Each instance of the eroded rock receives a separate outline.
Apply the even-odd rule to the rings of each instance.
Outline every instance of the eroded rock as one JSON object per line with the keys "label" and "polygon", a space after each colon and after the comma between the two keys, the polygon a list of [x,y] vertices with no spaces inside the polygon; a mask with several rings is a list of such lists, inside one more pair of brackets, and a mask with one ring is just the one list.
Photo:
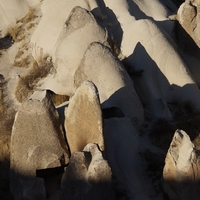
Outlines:
{"label": "eroded rock", "polygon": [[199,159],[195,152],[194,148],[194,144],[191,142],[190,138],[187,133],[182,130],[177,130],[175,133],[166,156],[164,170],[163,169],[164,188],[165,192],[169,195],[170,199],[177,200],[185,200],[190,199],[195,200],[200,199],[199,188],[200,190],[200,176],[199,172],[200,168],[200,164]]}
{"label": "eroded rock", "polygon": [[103,109],[112,107],[116,107],[120,108],[124,115],[130,117],[134,123],[140,123],[143,119],[143,110],[142,105],[131,80],[130,77],[124,67],[120,62],[113,54],[110,49],[106,47],[102,44],[95,42],[94,41],[87,49],[82,60],[81,64],[77,70],[75,74],[75,84],[77,88],[84,80],[89,80],[93,82],[97,86],[99,93],[100,100]]}
{"label": "eroded rock", "polygon": [[58,167],[68,162],[69,153],[60,124],[58,120],[58,115],[52,102],[45,94],[41,95],[32,95],[34,99],[30,99],[24,102],[21,106],[19,110],[16,115],[11,137],[11,151],[10,155],[11,165],[11,175],[10,179],[11,181],[10,185],[11,191],[16,200],[20,199],[25,198],[33,200],[43,199],[44,194],[37,190],[36,184],[40,188],[44,187],[43,184],[43,180],[40,178],[36,178],[36,170],[50,168]]}
{"label": "eroded rock", "polygon": [[69,105],[65,114],[65,123],[66,135],[71,153],[78,151],[82,151],[83,148],[89,143],[97,143],[102,151],[104,148],[104,142],[102,132],[102,116],[100,104],[99,99],[98,92],[95,86],[92,82],[86,81],[81,84],[81,85],[76,91],[74,95],[70,100]]}
{"label": "eroded rock", "polygon": [[107,161],[103,159],[102,153],[99,149],[99,147],[95,144],[90,143],[84,148],[82,152],[74,152],[71,157],[70,161],[62,180],[62,189],[60,197],[60,200],[70,199],[71,200],[75,200],[84,199],[91,200],[95,199],[99,200],[103,200],[107,199],[112,200],[116,199],[115,194],[114,188],[112,182],[112,173]]}

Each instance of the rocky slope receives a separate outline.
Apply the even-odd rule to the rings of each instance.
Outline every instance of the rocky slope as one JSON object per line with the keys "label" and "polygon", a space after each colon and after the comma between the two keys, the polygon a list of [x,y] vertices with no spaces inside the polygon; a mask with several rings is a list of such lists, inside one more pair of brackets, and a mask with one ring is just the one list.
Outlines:
{"label": "rocky slope", "polygon": [[74,200],[84,199],[91,200],[120,199],[143,200],[181,200],[190,199],[195,200],[200,198],[198,191],[200,187],[199,181],[200,119],[200,87],[199,14],[200,2],[196,0],[70,0],[0,0],[0,125],[0,199],[19,200],[25,199],[32,200]]}

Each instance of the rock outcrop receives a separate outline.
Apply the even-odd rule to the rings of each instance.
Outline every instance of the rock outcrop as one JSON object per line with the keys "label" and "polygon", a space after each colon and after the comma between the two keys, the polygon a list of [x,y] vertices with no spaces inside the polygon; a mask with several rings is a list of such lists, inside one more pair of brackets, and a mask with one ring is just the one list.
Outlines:
{"label": "rock outcrop", "polygon": [[132,82],[126,70],[122,64],[111,51],[111,50],[100,43],[94,42],[87,49],[82,60],[80,65],[75,74],[75,84],[77,88],[84,80],[88,80],[93,82],[96,86],[98,88],[100,100],[103,109],[113,107],[117,107],[121,109],[125,116],[130,117],[135,124],[140,124],[143,119],[143,110],[141,102],[135,90]]}
{"label": "rock outcrop", "polygon": [[58,94],[73,95],[75,90],[74,81],[74,75],[84,55],[84,53],[88,46],[93,42],[99,42],[103,43],[109,47],[108,41],[107,43],[108,35],[107,31],[98,24],[92,13],[85,9],[79,6],[75,6],[72,10],[69,15],[62,27],[62,29],[57,39],[53,48],[53,52],[51,54],[56,73],[50,74],[47,78],[48,81],[42,79],[38,84],[40,89],[49,89],[53,91]]}
{"label": "rock outcrop", "polygon": [[199,172],[200,168],[200,163],[199,156],[195,152],[194,145],[191,141],[187,133],[181,130],[177,130],[175,133],[166,156],[164,169],[163,171],[164,187],[165,191],[171,199],[176,200],[185,200],[190,199],[195,200],[200,199],[199,188],[200,190],[200,176]]}
{"label": "rock outcrop", "polygon": [[[10,155],[11,169],[10,185],[11,191],[16,200],[20,199],[25,198],[32,200],[44,199],[45,194],[41,191],[45,191],[43,184],[44,184],[42,179],[36,177],[36,171],[42,169],[59,167],[59,166],[67,164],[69,155],[68,149],[64,139],[64,135],[62,130],[58,119],[58,115],[51,101],[48,97],[45,92],[42,92],[46,94],[40,96],[35,94],[32,98],[24,102],[21,106],[19,110],[16,115],[11,137],[11,151]],[[39,97],[37,99],[33,97]]]}
{"label": "rock outcrop", "polygon": [[95,85],[92,82],[86,81],[81,84],[81,85],[76,91],[74,95],[70,100],[69,105],[65,114],[65,122],[66,136],[69,146],[71,153],[78,151],[82,151],[85,146],[89,143],[94,143],[98,144],[101,150],[104,150],[103,128],[102,121],[102,116],[100,104],[99,99],[98,92]]}
{"label": "rock outcrop", "polygon": [[107,161],[103,159],[102,153],[99,148],[96,144],[89,143],[81,152],[74,152],[70,159],[69,165],[66,170],[65,174],[63,175],[62,182],[62,188],[60,198],[60,200],[70,199],[71,200],[75,200],[84,199],[91,200],[95,199],[100,200],[106,200],[104,199],[114,200],[116,199],[115,194],[114,188],[112,182],[112,173]]}
{"label": "rock outcrop", "polygon": [[193,39],[200,49],[200,27],[199,23],[200,19],[200,4],[199,0],[185,0],[185,1],[180,7],[178,10],[177,15],[177,19],[181,25],[185,30]]}

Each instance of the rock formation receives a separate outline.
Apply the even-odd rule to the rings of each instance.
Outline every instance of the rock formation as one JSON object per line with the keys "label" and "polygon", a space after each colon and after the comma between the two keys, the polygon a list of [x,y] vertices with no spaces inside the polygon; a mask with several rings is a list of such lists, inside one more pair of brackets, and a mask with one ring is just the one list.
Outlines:
{"label": "rock formation", "polygon": [[99,99],[98,92],[95,86],[92,82],[86,81],[81,84],[81,85],[76,91],[74,95],[70,100],[69,105],[65,114],[66,119],[65,122],[66,135],[70,150],[71,153],[78,151],[82,151],[85,146],[89,143],[97,143],[102,151],[104,149],[104,145],[102,125],[102,116]]}
{"label": "rock formation", "polygon": [[93,82],[96,86],[98,88],[100,100],[103,108],[117,107],[121,109],[125,116],[130,117],[135,124],[140,124],[143,119],[143,109],[140,101],[134,87],[132,82],[127,72],[124,67],[110,50],[101,43],[92,43],[87,49],[82,60],[80,65],[75,74],[75,83],[77,88],[83,80],[89,80]]}
{"label": "rock formation", "polygon": [[62,189],[60,197],[60,200],[70,199],[75,200],[84,199],[91,200],[95,199],[100,200],[108,199],[112,200],[116,199],[111,177],[112,177],[112,173],[107,161],[103,159],[102,153],[99,148],[96,144],[91,143],[86,145],[82,152],[76,152],[72,153],[69,164],[63,176],[62,181]]}
{"label": "rock formation", "polygon": [[[54,64],[55,69],[56,69],[55,73],[51,74],[47,77],[48,81],[42,80],[39,83],[39,89],[49,89],[53,91],[58,94],[62,94],[73,95],[76,88],[74,85],[74,76],[75,72],[80,64],[83,57],[85,51],[89,45],[93,42],[99,42],[103,43],[109,47],[108,41],[107,43],[108,35],[107,31],[100,26],[97,22],[92,14],[88,11],[79,6],[75,6],[72,10],[69,15],[69,16],[63,24],[62,29],[58,36],[53,52],[49,55],[52,55],[52,60]],[[84,40],[81,39],[84,37]]]}
{"label": "rock formation", "polygon": [[181,130],[177,130],[175,133],[166,156],[164,169],[163,173],[164,185],[165,192],[169,195],[170,199],[177,200],[185,200],[189,199],[196,200],[200,198],[199,190],[200,188],[200,176],[199,172],[200,168],[199,156],[195,152],[194,144],[191,142],[190,138],[187,133]]}
{"label": "rock formation", "polygon": [[[10,181],[11,191],[16,200],[24,198],[37,200],[41,198],[43,199],[45,189],[43,185],[44,184],[42,179],[36,177],[36,171],[42,169],[60,167],[58,166],[65,165],[68,161],[69,153],[64,139],[64,135],[58,120],[58,115],[51,101],[48,97],[45,92],[40,92],[41,96],[35,94],[32,98],[24,102],[20,108],[16,115],[11,137],[11,174]],[[38,99],[34,98],[36,95]]]}
{"label": "rock formation", "polygon": [[[12,200],[10,190],[15,200],[27,199],[32,200],[47,199],[51,200],[78,199],[124,199],[139,200],[186,199],[195,198],[199,200],[198,192],[199,186],[199,159],[198,155],[200,146],[197,146],[200,129],[199,123],[200,117],[200,66],[199,17],[199,0],[132,0],[1,0],[0,5],[0,78],[4,80],[0,84],[0,143],[0,177],[0,198]],[[10,180],[1,175],[6,173],[4,167],[8,168],[10,163]],[[58,104],[50,100],[55,95],[60,98]],[[190,198],[189,193],[195,194]]]}
{"label": "rock formation", "polygon": [[200,33],[199,35],[200,28],[199,24],[200,16],[199,18],[200,8],[200,4],[199,0],[185,0],[185,1],[180,7],[178,10],[177,15],[177,19],[181,25],[185,30],[193,39],[198,46],[199,48],[200,46]]}

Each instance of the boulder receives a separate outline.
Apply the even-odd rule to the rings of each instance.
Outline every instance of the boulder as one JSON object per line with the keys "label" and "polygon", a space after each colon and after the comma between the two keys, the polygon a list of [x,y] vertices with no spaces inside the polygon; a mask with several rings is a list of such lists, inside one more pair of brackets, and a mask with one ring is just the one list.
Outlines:
{"label": "boulder", "polygon": [[186,32],[190,35],[198,46],[199,48],[200,46],[200,27],[199,23],[200,19],[200,1],[198,0],[185,0],[185,1],[179,8],[177,14],[177,19]]}
{"label": "boulder", "polygon": [[38,200],[40,195],[40,191],[38,191],[36,185],[40,188],[40,186],[43,187],[43,180],[40,178],[36,178],[36,171],[42,169],[59,167],[68,163],[69,153],[64,137],[64,135],[58,119],[58,115],[53,104],[51,100],[45,92],[36,92],[31,98],[23,103],[20,108],[15,117],[11,138],[10,167],[11,168],[10,185],[11,191],[16,200],[23,198]]}
{"label": "boulder", "polygon": [[103,159],[102,153],[99,148],[96,144],[88,143],[82,152],[76,152],[72,153],[69,164],[63,176],[62,181],[62,188],[60,198],[60,200],[70,199],[71,200],[75,200],[84,199],[91,200],[95,199],[100,200],[106,200],[104,199],[114,200],[116,199],[115,194],[114,188],[112,182],[112,173],[107,161]]}
{"label": "boulder", "polygon": [[139,98],[135,90],[131,79],[126,70],[122,64],[111,51],[109,48],[100,43],[94,42],[87,49],[82,60],[80,65],[75,74],[75,84],[77,88],[84,80],[88,80],[93,82],[96,86],[98,88],[101,105],[103,109],[108,108],[114,107],[118,107],[124,114],[126,116],[131,118],[133,122],[138,124],[142,122],[143,118],[143,108]]}
{"label": "boulder", "polygon": [[86,81],[81,84],[81,85],[76,91],[73,97],[69,100],[69,105],[65,114],[65,123],[66,135],[69,146],[71,153],[78,151],[82,151],[85,146],[89,143],[97,143],[102,151],[104,149],[104,145],[102,125],[102,116],[100,104],[99,99],[98,92],[95,86],[92,82]]}
{"label": "boulder", "polygon": [[74,81],[74,75],[83,57],[85,51],[91,42],[99,42],[104,43],[108,45],[107,41],[108,35],[105,29],[102,28],[96,21],[92,13],[83,8],[77,6],[73,8],[62,29],[56,41],[55,46],[53,49],[52,59],[55,69],[55,73],[49,75],[46,79],[42,80],[38,84],[40,89],[49,89],[53,91],[58,94],[62,94],[73,95],[75,90]]}
{"label": "boulder", "polygon": [[199,172],[200,168],[199,159],[195,152],[194,145],[191,141],[187,133],[182,130],[177,130],[175,133],[167,153],[165,160],[165,165],[163,171],[163,184],[165,192],[167,193],[170,199],[177,200],[185,200],[190,199],[195,200],[200,199],[199,188],[200,190],[200,176]]}

